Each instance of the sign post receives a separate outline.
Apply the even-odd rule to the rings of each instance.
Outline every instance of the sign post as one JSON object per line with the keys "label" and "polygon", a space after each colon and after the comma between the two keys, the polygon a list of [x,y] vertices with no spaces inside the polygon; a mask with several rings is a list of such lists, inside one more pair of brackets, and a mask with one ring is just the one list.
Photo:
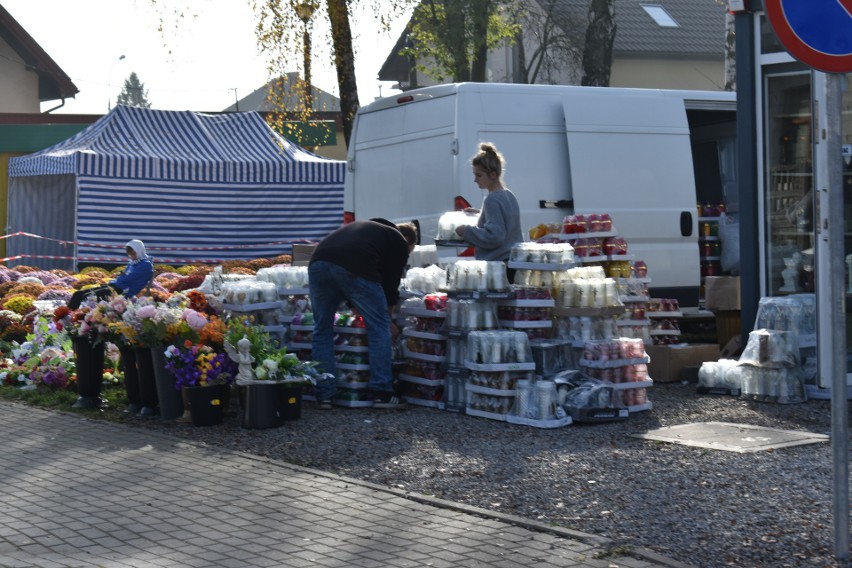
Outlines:
{"label": "sign post", "polygon": [[815,116],[818,121],[813,137],[817,144],[824,144],[827,158],[818,168],[814,192],[816,203],[815,235],[817,284],[818,350],[818,373],[831,376],[832,446],[833,470],[833,502],[835,546],[835,557],[845,561],[849,558],[848,422],[845,303],[846,298],[844,248],[845,242],[842,172],[842,82],[846,78],[839,74],[852,72],[852,0],[764,0],[765,11],[775,33],[790,54],[812,68],[827,73],[823,108]]}

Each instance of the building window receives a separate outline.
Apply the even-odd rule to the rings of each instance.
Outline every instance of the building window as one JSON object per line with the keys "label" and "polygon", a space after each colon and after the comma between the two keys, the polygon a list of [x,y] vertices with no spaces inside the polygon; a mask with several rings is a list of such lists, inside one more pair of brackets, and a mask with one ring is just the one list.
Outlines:
{"label": "building window", "polygon": [[641,6],[650,17],[661,27],[667,27],[672,28],[681,27],[678,23],[661,4],[641,4]]}

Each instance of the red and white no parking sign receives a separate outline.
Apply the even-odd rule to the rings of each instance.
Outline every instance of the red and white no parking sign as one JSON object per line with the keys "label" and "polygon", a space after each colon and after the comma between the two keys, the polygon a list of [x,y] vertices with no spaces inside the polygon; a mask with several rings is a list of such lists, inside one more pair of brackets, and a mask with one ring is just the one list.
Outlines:
{"label": "red and white no parking sign", "polygon": [[852,72],[852,0],[764,0],[766,14],[777,36],[784,46],[793,56],[809,66],[821,71],[832,73],[843,73]]}

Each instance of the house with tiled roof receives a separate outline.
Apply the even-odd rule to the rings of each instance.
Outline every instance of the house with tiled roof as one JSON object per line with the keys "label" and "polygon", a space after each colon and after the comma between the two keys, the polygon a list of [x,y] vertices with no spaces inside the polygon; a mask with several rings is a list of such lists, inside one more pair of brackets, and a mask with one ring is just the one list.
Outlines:
{"label": "house with tiled roof", "polygon": [[[614,0],[616,30],[609,86],[626,87],[719,90],[724,88],[725,58],[726,9],[725,4],[706,0]],[[537,83],[579,84],[582,76],[582,50],[588,19],[589,0],[526,0],[531,11],[542,14],[552,5],[551,17],[554,24],[571,39],[576,48],[572,57],[563,58],[557,71],[535,78]],[[403,90],[437,83],[415,67],[415,61],[397,54],[410,41],[404,31],[379,72],[379,80],[396,81]],[[518,59],[522,50],[515,45],[492,50],[488,58],[488,80],[496,82],[520,82]],[[525,53],[532,53],[537,46],[533,41],[535,29],[524,29]]]}
{"label": "house with tiled roof", "polygon": [[69,77],[2,5],[0,5],[0,113],[39,113],[41,102],[58,101],[58,107],[68,98],[73,98],[79,91]]}
{"label": "house with tiled roof", "polygon": [[[324,157],[345,160],[347,151],[343,135],[338,135],[343,129],[339,98],[312,85],[311,90],[311,122],[304,123],[302,113],[291,111],[283,113],[287,120],[299,123],[298,128],[291,132],[281,132],[284,136]],[[255,111],[265,115],[284,109],[296,109],[303,108],[303,96],[300,76],[296,72],[291,72],[271,80],[251,93],[239,99],[221,112],[236,112]],[[271,96],[272,92],[283,93],[283,99],[277,103]]]}

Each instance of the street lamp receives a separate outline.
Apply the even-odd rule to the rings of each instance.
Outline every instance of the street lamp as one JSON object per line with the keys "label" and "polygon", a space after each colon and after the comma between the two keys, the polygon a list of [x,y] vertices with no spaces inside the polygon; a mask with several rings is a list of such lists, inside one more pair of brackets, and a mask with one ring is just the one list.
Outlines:
{"label": "street lamp", "polygon": [[293,7],[297,15],[302,21],[304,25],[303,38],[304,62],[305,100],[305,107],[308,112],[311,112],[313,108],[311,78],[311,41],[309,27],[310,21],[315,11],[318,7],[316,0],[298,0],[293,2]]}
{"label": "street lamp", "polygon": [[108,80],[108,113],[111,109],[111,81],[113,72],[116,64],[126,58],[122,53],[116,61],[114,61],[110,69]]}

